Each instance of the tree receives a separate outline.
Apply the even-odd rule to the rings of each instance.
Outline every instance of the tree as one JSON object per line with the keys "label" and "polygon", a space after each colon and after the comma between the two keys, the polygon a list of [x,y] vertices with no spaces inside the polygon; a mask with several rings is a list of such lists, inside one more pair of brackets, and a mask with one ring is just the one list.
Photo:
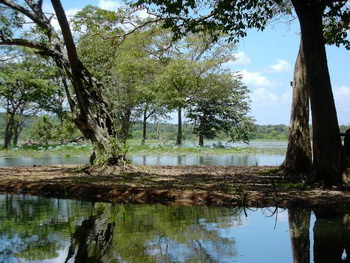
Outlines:
{"label": "tree", "polygon": [[232,141],[248,141],[249,132],[253,130],[253,122],[251,118],[247,116],[249,109],[249,102],[247,98],[248,91],[247,87],[242,84],[239,77],[230,73],[223,73],[219,74],[212,74],[204,78],[203,78],[200,92],[196,96],[196,97],[188,108],[186,117],[195,125],[194,132],[198,134],[199,138],[199,145],[204,146],[204,138],[212,139],[216,137],[218,132],[222,131],[231,138]]}
{"label": "tree", "polygon": [[171,2],[160,0],[140,0],[135,3],[139,5],[152,3],[157,5],[151,11],[165,20],[164,25],[172,28],[176,36],[180,36],[189,32],[208,30],[215,33],[218,29],[228,34],[233,41],[247,34],[247,29],[252,28],[264,29],[269,20],[276,14],[276,7],[282,7],[287,3],[293,6],[299,20],[301,31],[301,44],[304,55],[304,62],[301,66],[306,75],[304,79],[308,82],[303,84],[308,87],[312,112],[313,140],[313,168],[316,174],[316,179],[327,184],[340,184],[342,180],[342,173],[344,169],[342,145],[340,140],[338,124],[326,58],[325,43],[323,35],[323,20],[326,8],[334,11],[340,9],[347,1],[323,0],[318,1],[310,0],[293,0],[286,2],[281,0],[257,1],[248,0],[234,1],[220,1],[214,5],[212,1],[205,2],[192,0]]}
{"label": "tree", "polygon": [[[81,61],[78,55],[71,31],[63,8],[59,0],[51,0],[62,34],[62,39],[51,23],[52,18],[50,14],[45,14],[42,8],[43,0],[35,1],[25,0],[23,5],[11,0],[0,0],[0,8],[6,8],[10,13],[7,17],[11,17],[18,13],[22,16],[32,21],[40,33],[36,39],[28,38],[24,33],[15,37],[11,37],[12,32],[8,33],[1,29],[0,40],[0,45],[12,46],[10,45],[24,46],[35,49],[43,56],[48,56],[53,59],[59,68],[64,71],[72,84],[74,90],[73,94],[66,88],[66,94],[71,109],[74,122],[85,137],[91,141],[94,147],[93,153],[91,157],[91,163],[95,163],[96,157],[103,156],[109,148],[110,142],[112,138],[116,138],[116,130],[114,124],[114,118],[111,108],[111,104],[103,92],[103,85],[95,78],[91,74]],[[112,152],[106,159],[108,164],[117,164],[125,159],[125,156],[117,142]],[[24,25],[20,23],[19,27]]]}
{"label": "tree", "polygon": [[233,43],[225,43],[225,37],[222,36],[215,42],[212,36],[204,32],[196,35],[190,35],[177,43],[171,53],[171,57],[158,78],[159,85],[164,91],[165,100],[168,101],[168,105],[171,110],[176,110],[178,117],[178,130],[176,144],[181,146],[182,142],[182,118],[183,112],[190,104],[195,102],[197,95],[201,94],[203,79],[212,74],[221,74],[222,70],[222,64],[234,58],[232,54]]}
{"label": "tree", "polygon": [[[114,12],[91,6],[86,6],[83,10],[77,13],[73,20],[73,24],[75,29],[81,32],[83,27],[85,32],[80,34],[78,50],[84,62],[92,71],[99,80],[104,83],[107,93],[112,102],[112,105],[116,118],[117,131],[120,139],[124,142],[129,138],[130,132],[131,120],[143,115],[144,127],[144,142],[146,135],[145,125],[147,120],[156,114],[164,116],[165,112],[164,106],[160,102],[157,93],[159,92],[153,84],[156,75],[160,70],[161,53],[166,52],[161,42],[168,42],[165,44],[170,46],[171,38],[165,41],[166,32],[155,25],[144,26],[134,31],[125,38],[120,39],[115,36],[118,35],[128,34],[120,28],[119,17],[126,16],[126,10],[121,10]],[[137,25],[145,21],[136,21]]]}
{"label": "tree", "polygon": [[22,60],[8,62],[1,65],[0,77],[1,81],[0,86],[0,99],[6,111],[6,124],[4,140],[4,148],[10,147],[12,142],[16,146],[20,135],[23,128],[23,124],[26,119],[33,116],[41,110],[51,108],[51,99],[57,87],[53,82],[50,75],[51,72],[49,67],[40,61],[34,56],[28,53],[22,52]]}
{"label": "tree", "polygon": [[327,62],[324,38],[323,35],[323,15],[328,4],[332,4],[327,1],[313,2],[315,1],[305,1],[291,0],[299,20],[301,31],[301,44],[305,59],[304,63],[300,65],[306,73],[306,85],[309,89],[312,114],[313,140],[313,163],[317,179],[328,184],[337,184],[341,183],[343,170],[342,163],[343,157],[342,146],[339,134],[339,128],[333,96]]}
{"label": "tree", "polygon": [[176,142],[177,146],[182,144],[182,120],[183,110],[188,104],[189,98],[190,100],[190,95],[195,93],[195,88],[194,84],[196,81],[196,77],[193,71],[194,63],[192,63],[183,59],[174,59],[168,63],[161,73],[158,77],[158,85],[163,88],[164,92],[163,96],[165,96],[164,100],[167,101],[170,109],[175,109],[177,112],[178,129]]}
{"label": "tree", "polygon": [[294,78],[292,84],[293,91],[291,113],[290,128],[288,138],[288,146],[285,159],[281,167],[289,172],[306,173],[310,172],[312,168],[312,159],[311,144],[309,128],[309,89],[307,83],[305,68],[303,66],[305,58],[304,55],[303,47],[301,44],[296,63],[295,62]]}
{"label": "tree", "polygon": [[50,120],[48,115],[43,115],[39,120],[33,127],[31,131],[32,138],[36,141],[37,141],[41,144],[45,144],[47,145],[54,139],[54,133],[53,129],[54,125],[53,124]]}

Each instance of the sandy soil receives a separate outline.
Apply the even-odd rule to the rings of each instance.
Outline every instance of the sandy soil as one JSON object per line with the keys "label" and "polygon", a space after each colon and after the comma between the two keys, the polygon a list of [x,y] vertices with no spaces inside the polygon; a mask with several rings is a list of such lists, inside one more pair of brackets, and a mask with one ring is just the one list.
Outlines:
{"label": "sandy soil", "polygon": [[264,207],[268,206],[289,207],[324,207],[329,206],[342,208],[350,205],[350,189],[341,187],[324,188],[310,183],[308,177],[284,175],[277,167],[268,166],[151,166],[129,167],[125,169],[114,168],[90,170],[82,167],[71,165],[59,165],[54,166],[14,167],[6,167],[0,168],[0,193],[11,193],[95,201],[140,203],[178,205],[204,205]]}

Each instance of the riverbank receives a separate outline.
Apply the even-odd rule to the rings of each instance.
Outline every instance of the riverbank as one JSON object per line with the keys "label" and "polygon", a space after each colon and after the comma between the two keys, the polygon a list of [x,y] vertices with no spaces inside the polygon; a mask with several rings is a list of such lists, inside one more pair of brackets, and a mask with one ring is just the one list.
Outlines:
{"label": "riverbank", "polygon": [[226,206],[262,207],[273,206],[285,208],[296,207],[306,207],[315,208],[324,207],[343,208],[349,205],[350,199],[350,189],[337,187],[327,189],[317,185],[310,184],[308,178],[301,175],[297,176],[284,175],[276,166],[135,166],[124,169],[115,168],[90,170],[86,167],[74,165],[53,165],[54,166],[6,167],[0,168],[0,193],[22,194],[93,201],[151,204],[180,205],[203,205]]}

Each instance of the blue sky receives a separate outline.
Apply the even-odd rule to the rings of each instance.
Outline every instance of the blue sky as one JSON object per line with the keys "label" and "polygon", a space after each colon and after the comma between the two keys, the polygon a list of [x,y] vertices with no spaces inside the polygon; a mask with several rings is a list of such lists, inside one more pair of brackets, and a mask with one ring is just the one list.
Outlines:
{"label": "blue sky", "polygon": [[[299,26],[296,20],[290,24],[282,23],[276,23],[262,32],[254,30],[250,30],[247,37],[241,40],[237,47],[233,52],[236,54],[237,60],[226,65],[236,71],[240,71],[244,82],[251,91],[250,97],[251,101],[251,116],[253,116],[258,124],[289,124],[291,99],[292,89],[289,82],[293,79],[293,71],[299,45]],[[328,63],[333,87],[333,91],[337,109],[339,124],[350,124],[350,51],[332,46],[333,47],[327,47]],[[90,4],[98,6],[105,9],[114,10],[120,5],[120,2],[109,0],[90,0],[86,1],[70,0],[62,0],[62,3],[68,15],[73,15],[84,6]],[[53,10],[48,5],[46,10]]]}

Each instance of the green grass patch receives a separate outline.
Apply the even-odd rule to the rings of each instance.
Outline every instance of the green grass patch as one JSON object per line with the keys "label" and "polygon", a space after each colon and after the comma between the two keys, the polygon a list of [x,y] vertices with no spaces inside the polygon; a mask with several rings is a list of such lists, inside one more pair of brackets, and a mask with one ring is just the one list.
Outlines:
{"label": "green grass patch", "polygon": [[[127,142],[128,148],[127,156],[140,155],[232,155],[263,154],[285,154],[286,149],[269,147],[263,148],[249,147],[251,146],[243,147],[227,147],[219,143],[213,146],[208,147],[190,146],[177,146],[173,144],[162,144],[155,142],[149,142],[145,145],[140,145],[140,141],[132,140]],[[10,149],[0,149],[0,156],[5,157],[32,157],[36,158],[54,156],[58,156],[68,158],[75,156],[90,156],[94,147],[89,143],[70,143],[65,145],[46,145],[24,146],[15,147]]]}

